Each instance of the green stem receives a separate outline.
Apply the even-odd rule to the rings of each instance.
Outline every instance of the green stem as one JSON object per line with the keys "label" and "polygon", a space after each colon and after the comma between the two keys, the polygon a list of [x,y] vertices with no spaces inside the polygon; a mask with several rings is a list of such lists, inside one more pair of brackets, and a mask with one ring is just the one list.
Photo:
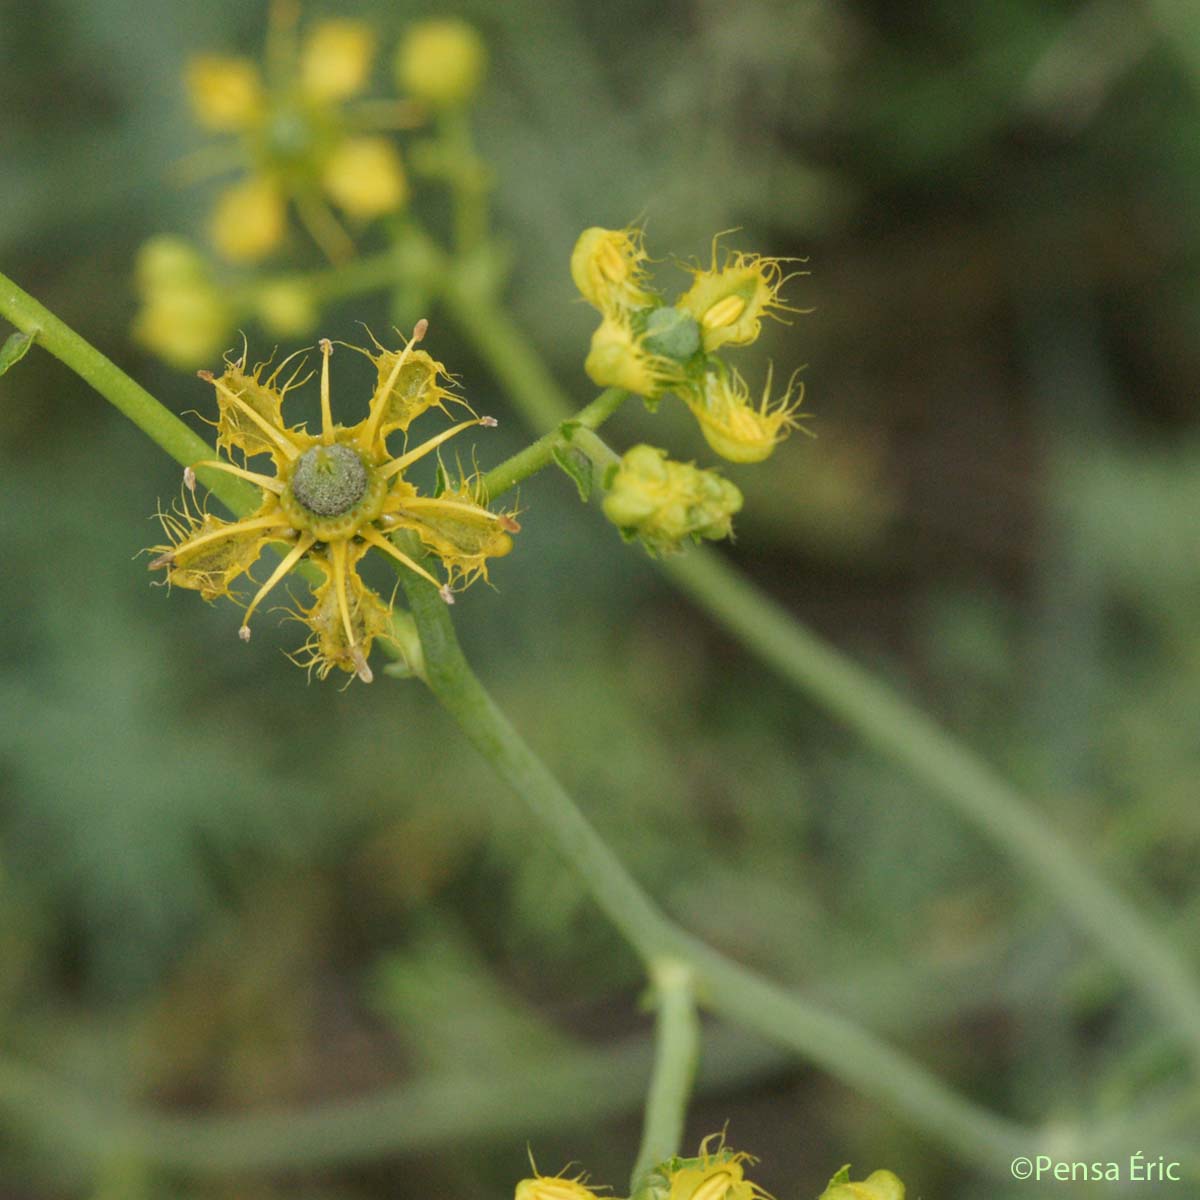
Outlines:
{"label": "green stem", "polygon": [[[0,313],[20,329],[34,336],[37,343],[60,360],[126,416],[166,453],[185,466],[214,456],[213,449],[183,422],[108,359],[4,275],[0,274]],[[201,470],[198,474],[208,488],[234,512],[242,515],[261,505],[261,495],[252,485],[227,474]]]}
{"label": "green stem", "polygon": [[[1075,852],[1036,808],[970,751],[918,709],[805,628],[711,550],[694,547],[683,555],[658,561],[659,568],[766,665],[854,729],[879,750],[901,764],[996,843],[1048,891],[1183,1037],[1196,1063],[1200,1064],[1200,984],[1165,937],[1122,895]],[[454,318],[499,379],[531,428],[558,426],[568,411],[568,402],[533,347],[506,312],[488,296],[472,292],[451,276],[444,296]]]}
{"label": "green stem", "polygon": [[966,1157],[997,1171],[1006,1169],[1012,1158],[1037,1141],[1035,1134],[976,1107],[894,1049],[847,1020],[819,1010],[712,950],[666,917],[638,885],[554,777],[520,737],[465,663],[445,605],[434,588],[408,571],[400,576],[421,635],[428,685],[473,744],[558,842],[560,851],[581,878],[597,904],[649,966],[664,958],[685,964],[693,973],[698,998],[707,1008],[792,1049],[852,1087],[893,1109]]}
{"label": "green stem", "polygon": [[[490,499],[496,498],[525,479],[543,469],[553,460],[554,452],[571,444],[571,439],[563,435],[561,424],[524,449],[498,465],[483,477],[484,494]],[[619,389],[609,388],[568,420],[589,430],[595,430],[617,411],[629,394]]]}
{"label": "green stem", "polygon": [[926,784],[1011,855],[1061,904],[1186,1040],[1196,1060],[1200,1062],[1200,988],[1169,942],[1118,892],[1083,861],[1034,806],[922,712],[809,631],[712,551],[697,548],[660,564],[662,570],[762,660]]}
{"label": "green stem", "polygon": [[699,1057],[700,1029],[696,1011],[691,969],[685,964],[669,959],[654,962],[651,966],[657,1009],[655,1061],[643,1121],[642,1140],[630,1183],[631,1195],[636,1195],[646,1175],[656,1166],[678,1153],[681,1146],[687,1106]]}

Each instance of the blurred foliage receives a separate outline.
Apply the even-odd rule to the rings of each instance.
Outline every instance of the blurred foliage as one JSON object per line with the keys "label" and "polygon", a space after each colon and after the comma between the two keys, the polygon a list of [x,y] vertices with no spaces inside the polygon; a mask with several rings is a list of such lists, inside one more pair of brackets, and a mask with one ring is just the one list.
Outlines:
{"label": "blurred foliage", "polygon": [[[1200,508],[1198,21],[1183,1],[888,5],[861,0],[473,3],[452,10],[477,24],[492,54],[478,140],[497,177],[497,224],[513,250],[512,303],[525,328],[581,403],[590,315],[573,298],[566,260],[580,228],[645,217],[657,246],[705,256],[712,231],[740,225],[739,244],[810,259],[794,300],[816,311],[764,339],[780,363],[804,362],[817,440],[794,438],[763,468],[728,471],[747,497],[732,555],[786,606],[909,690],[1033,794],[1052,820],[1196,954],[1200,681]],[[35,349],[0,381],[0,605],[0,1045],[92,1093],[187,1112],[223,1112],[365,1094],[381,1086],[495,1071],[646,1036],[639,968],[552,850],[415,683],[306,688],[268,628],[241,647],[230,611],[150,590],[139,549],[154,537],[147,516],[179,487],[176,470],[74,377]],[[764,670],[674,594],[556,472],[524,484],[522,543],[455,612],[481,675],[634,873],[673,913],[716,945],[885,1032],[968,1093],[1026,1121],[1111,1117],[1182,1074],[1178,1054],[1055,910],[963,825]],[[4,268],[179,412],[204,405],[204,386],[155,363],[130,343],[133,256],[150,234],[199,231],[212,193],[169,183],[171,167],[199,143],[180,100],[181,63],[197,50],[257,52],[266,16],[262,4],[170,5],[153,20],[129,0],[59,0],[0,13]],[[814,1196],[842,1160],[888,1162],[918,1195],[998,1198],[1025,1193],[975,1176],[871,1103],[782,1056],[760,1055],[749,1080],[714,1050],[717,1067],[689,1121],[689,1140],[724,1124],[764,1161],[758,1178],[779,1197]],[[464,1128],[452,1151],[209,1182],[150,1175],[119,1157],[91,1196],[342,1198],[504,1195],[525,1169],[524,1137],[551,1172],[572,1158],[619,1185],[636,1145],[636,1090],[603,1120],[565,1105],[514,1140]],[[61,1196],[54,1159],[7,1130],[0,1137],[6,1195]],[[436,311],[429,341],[480,411],[506,414],[503,397]],[[321,333],[355,339],[355,321],[387,327],[383,297],[328,313]],[[430,6],[362,2],[387,43]],[[664,405],[676,446],[707,462],[701,438]],[[645,439],[649,417],[630,411],[613,424],[621,446]],[[498,433],[496,456],[523,443],[514,419]]]}

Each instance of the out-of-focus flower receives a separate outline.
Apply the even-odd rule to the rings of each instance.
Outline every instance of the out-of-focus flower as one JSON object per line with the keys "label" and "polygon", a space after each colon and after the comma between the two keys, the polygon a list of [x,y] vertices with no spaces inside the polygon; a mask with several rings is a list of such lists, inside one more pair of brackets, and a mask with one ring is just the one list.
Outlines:
{"label": "out-of-focus flower", "polygon": [[[276,585],[303,561],[312,565],[324,579],[313,590],[312,604],[295,614],[311,630],[300,661],[324,677],[335,667],[369,682],[373,675],[367,661],[374,638],[390,639],[392,607],[362,581],[356,567],[372,547],[438,587],[447,604],[453,601],[452,589],[487,575],[487,560],[509,553],[518,524],[510,513],[491,513],[467,482],[425,498],[403,476],[408,467],[469,426],[496,424],[491,418],[472,417],[393,457],[387,446],[388,434],[406,429],[423,412],[460,401],[447,389],[445,367],[415,345],[425,333],[423,321],[403,349],[370,354],[379,378],[365,420],[348,428],[332,422],[329,365],[333,344],[322,340],[321,399],[322,431],[317,437],[284,422],[281,404],[298,382],[302,363],[284,380],[285,363],[267,376],[265,365],[248,371],[244,357],[228,363],[220,378],[201,372],[216,388],[218,448],[245,461],[266,454],[274,463],[274,475],[260,474],[226,459],[195,463],[186,471],[183,504],[161,516],[169,544],[157,546],[151,567],[165,569],[168,583],[198,590],[206,600],[233,595],[232,586],[253,567],[267,544],[280,545],[282,558],[247,605],[239,635],[249,641],[251,616]],[[211,515],[193,499],[196,470],[223,470],[257,485],[263,503],[249,516],[231,523]],[[441,563],[448,576],[444,582],[393,542],[391,534],[409,530]]]}
{"label": "out-of-focus flower", "polygon": [[150,239],[139,250],[135,268],[135,281],[141,304],[133,323],[134,339],[174,366],[189,370],[221,353],[232,332],[235,318],[226,296],[213,279],[208,265],[197,249],[184,239],[163,234]]}
{"label": "out-of-focus flower", "polygon": [[465,22],[454,18],[422,21],[409,28],[398,47],[395,65],[400,88],[418,100],[439,108],[459,106],[469,101],[477,92],[486,68],[486,49],[477,31]]}
{"label": "out-of-focus flower", "polygon": [[352,102],[367,86],[374,53],[375,34],[367,24],[343,18],[318,22],[300,39],[294,26],[294,7],[278,4],[273,11],[265,74],[247,57],[203,55],[191,60],[184,77],[196,121],[211,132],[234,135],[234,143],[202,152],[210,165],[243,167],[248,173],[219,196],[210,223],[210,236],[219,254],[235,263],[258,263],[279,247],[285,238],[289,202],[316,242],[332,260],[348,256],[354,246],[329,204],[354,220],[366,221],[403,207],[409,191],[399,151],[377,131],[412,123],[412,112],[399,103]]}

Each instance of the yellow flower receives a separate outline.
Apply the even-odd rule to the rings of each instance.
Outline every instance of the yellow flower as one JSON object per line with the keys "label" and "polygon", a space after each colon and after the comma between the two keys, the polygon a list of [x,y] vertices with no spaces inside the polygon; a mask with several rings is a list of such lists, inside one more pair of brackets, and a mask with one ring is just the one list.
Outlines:
{"label": "yellow flower", "polygon": [[647,274],[643,266],[647,259],[643,244],[643,231],[636,228],[613,230],[591,226],[580,235],[573,250],[570,265],[572,278],[583,297],[604,314],[618,313],[623,310],[643,308],[655,302],[654,294],[645,287]]}
{"label": "yellow flower", "polygon": [[[391,637],[391,607],[359,578],[357,565],[369,549],[377,549],[436,586],[447,603],[454,601],[451,588],[487,574],[487,560],[508,553],[519,526],[510,513],[491,513],[468,483],[425,498],[403,476],[408,467],[469,426],[496,424],[491,418],[471,417],[393,458],[386,443],[390,432],[404,430],[425,411],[459,401],[445,385],[448,379],[443,365],[414,347],[426,330],[422,321],[401,351],[365,352],[377,366],[378,378],[365,419],[350,428],[334,423],[331,408],[329,366],[333,344],[321,340],[321,433],[317,437],[284,422],[281,408],[287,393],[297,386],[302,365],[284,380],[285,364],[267,376],[265,364],[247,371],[244,357],[228,363],[221,377],[200,373],[214,385],[218,407],[217,446],[231,458],[194,463],[184,474],[188,489],[179,508],[160,515],[169,544],[156,546],[151,568],[165,568],[168,583],[198,590],[206,600],[233,595],[233,585],[254,566],[266,544],[280,546],[282,558],[248,603],[238,635],[249,641],[251,617],[274,587],[301,562],[308,562],[323,576],[310,605],[295,614],[311,630],[300,660],[324,678],[335,666],[367,682],[373,677],[367,661],[374,639]],[[193,498],[196,470],[223,470],[260,487],[263,503],[248,517],[230,523],[207,513]],[[409,531],[441,562],[449,577],[443,582],[392,541],[392,533]],[[264,454],[275,464],[273,476],[250,471],[244,463]],[[236,450],[243,466],[231,460]]]}
{"label": "yellow flower", "polygon": [[189,63],[185,79],[194,113],[202,126],[215,132],[235,135],[235,144],[219,144],[201,153],[198,161],[215,167],[242,166],[249,174],[219,197],[209,227],[217,251],[234,262],[259,262],[281,246],[286,229],[286,211],[289,200],[312,237],[332,260],[352,254],[353,244],[328,202],[355,219],[367,219],[400,209],[407,199],[407,183],[397,149],[366,133],[411,124],[411,106],[383,102],[346,103],[366,88],[374,53],[374,32],[362,22],[338,18],[319,22],[300,40],[294,27],[294,7],[280,5],[272,24],[267,57],[272,69],[265,81],[256,65],[246,58],[201,56]]}
{"label": "yellow flower", "polygon": [[316,25],[303,46],[300,59],[300,85],[306,95],[315,100],[340,101],[356,94],[365,86],[375,52],[374,32],[362,22],[348,19],[330,19]]}
{"label": "yellow flower", "polygon": [[193,59],[187,67],[185,80],[195,116],[202,126],[215,132],[227,132],[242,129],[260,117],[264,106],[263,88],[256,65],[246,58],[202,55]]}
{"label": "yellow flower", "polygon": [[[771,1200],[770,1196],[756,1184],[744,1178],[744,1163],[755,1163],[755,1159],[747,1153],[730,1151],[724,1147],[724,1134],[713,1134],[702,1141],[698,1158],[691,1159],[675,1159],[664,1165],[669,1187],[666,1200]],[[717,1144],[716,1150],[710,1150],[709,1146],[715,1140]]]}
{"label": "yellow flower", "polygon": [[514,1200],[595,1200],[597,1190],[585,1184],[586,1175],[581,1175],[574,1178],[567,1178],[561,1175],[552,1177],[540,1175],[530,1155],[535,1177],[522,1180],[516,1186]]}
{"label": "yellow flower", "polygon": [[141,304],[133,325],[133,335],[136,340],[171,364],[184,369],[193,368],[219,353],[232,331],[235,318],[226,298],[213,279],[207,264],[197,250],[184,239],[160,235],[145,243],[138,253],[135,276]]}
{"label": "yellow flower", "polygon": [[603,503],[604,514],[629,538],[640,537],[651,552],[666,553],[679,550],[684,539],[719,539],[732,535],[732,516],[742,508],[743,498],[739,488],[713,472],[668,459],[666,451],[645,444],[635,446],[624,454]]}
{"label": "yellow flower", "polygon": [[738,346],[752,343],[759,336],[762,318],[782,312],[802,312],[783,303],[780,298],[781,288],[800,271],[786,275],[783,265],[786,260],[738,252],[728,255],[723,266],[717,266],[717,239],[713,239],[712,266],[708,270],[694,269],[692,287],[677,300],[677,306],[693,315],[701,327],[704,351],[710,352],[726,344]]}
{"label": "yellow flower", "polygon": [[389,141],[379,137],[357,137],[345,140],[332,153],[324,168],[322,177],[325,189],[337,205],[353,217],[365,219],[380,216],[400,208],[408,199],[408,183],[398,151]]}
{"label": "yellow flower", "polygon": [[707,371],[701,388],[680,392],[698,422],[704,438],[715,452],[730,461],[741,463],[762,462],[799,422],[796,415],[803,399],[803,386],[794,374],[781,397],[771,401],[772,373],[769,369],[761,400],[757,408],[750,402],[747,384],[737,371],[716,362],[715,367]]}
{"label": "yellow flower", "polygon": [[906,1190],[904,1185],[895,1174],[887,1170],[877,1170],[861,1182],[851,1182],[849,1178],[849,1165],[840,1169],[818,1200],[905,1200]]}
{"label": "yellow flower", "polygon": [[266,256],[282,241],[286,228],[286,200],[277,183],[268,176],[252,176],[227,188],[220,196],[213,212],[209,227],[210,239],[218,252],[230,262],[255,262]]}
{"label": "yellow flower", "polygon": [[584,365],[586,373],[600,387],[616,387],[653,399],[683,380],[683,371],[677,362],[648,348],[644,335],[636,335],[629,314],[606,315],[593,335],[589,352]]}
{"label": "yellow flower", "polygon": [[436,107],[448,107],[461,104],[471,99],[480,85],[486,66],[486,50],[477,32],[469,25],[458,19],[431,19],[411,26],[396,52],[396,75],[400,87],[418,99]]}

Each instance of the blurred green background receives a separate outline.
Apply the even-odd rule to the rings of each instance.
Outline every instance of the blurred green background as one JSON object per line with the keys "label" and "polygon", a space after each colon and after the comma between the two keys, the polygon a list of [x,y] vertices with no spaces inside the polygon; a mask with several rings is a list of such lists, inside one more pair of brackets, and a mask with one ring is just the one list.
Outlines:
{"label": "blurred green background", "polygon": [[[496,225],[513,249],[512,304],[524,330],[580,405],[594,393],[581,368],[594,315],[575,299],[566,264],[579,230],[644,217],[652,256],[706,256],[713,232],[737,226],[735,247],[809,259],[792,301],[813,310],[736,357],[751,380],[803,364],[815,440],[794,436],[763,467],[727,469],[748,497],[729,556],[800,618],[907,690],[1031,795],[1054,824],[1196,957],[1200,854],[1200,521],[1200,287],[1200,19],[1186,2],[886,3],[846,0],[460,4],[364,3],[304,11],[369,17],[389,48],[412,18],[451,11],[477,24],[492,53],[477,135],[496,176]],[[150,588],[141,548],[159,539],[150,514],[178,491],[179,470],[66,369],[36,350],[0,383],[0,1047],[99,1101],[184,1114],[259,1112],[392,1090],[395,1110],[348,1124],[376,1149],[265,1171],[151,1172],[119,1149],[93,1180],[11,1100],[0,1122],[0,1195],[346,1200],[413,1196],[504,1197],[527,1170],[526,1143],[551,1174],[572,1159],[620,1191],[635,1152],[650,1046],[640,968],[529,819],[417,684],[309,685],[284,657],[297,632],[263,619],[250,648],[237,643],[234,608]],[[881,1032],[972,1098],[1024,1122],[1100,1120],[1184,1080],[1180,1050],[1046,898],[955,816],[777,679],[678,594],[554,472],[524,484],[519,547],[455,607],[458,630],[482,678],[635,874],[672,914],[724,951]],[[169,168],[205,139],[191,126],[180,84],[183,62],[197,51],[259,53],[266,6],[225,0],[147,7],[128,0],[7,1],[0,9],[0,260],[5,270],[179,413],[210,408],[210,391],[132,344],[134,255],[152,233],[199,235],[215,189],[175,187]],[[729,1122],[730,1143],[762,1156],[757,1179],[781,1200],[815,1196],[840,1163],[896,1169],[916,1197],[1007,1198],[1033,1188],[985,1178],[875,1103],[755,1040],[708,1023],[703,1084],[688,1121],[689,1144]],[[519,420],[452,323],[433,311],[429,347],[502,429],[479,450],[484,468],[525,442]],[[629,405],[610,429],[620,447],[644,438],[710,462],[683,406],[666,403],[655,419]],[[325,314],[321,334],[361,341],[356,322],[387,328],[386,299],[374,296]],[[336,361],[339,404],[367,394],[369,367]],[[418,192],[415,206],[439,219],[438,194]]]}

